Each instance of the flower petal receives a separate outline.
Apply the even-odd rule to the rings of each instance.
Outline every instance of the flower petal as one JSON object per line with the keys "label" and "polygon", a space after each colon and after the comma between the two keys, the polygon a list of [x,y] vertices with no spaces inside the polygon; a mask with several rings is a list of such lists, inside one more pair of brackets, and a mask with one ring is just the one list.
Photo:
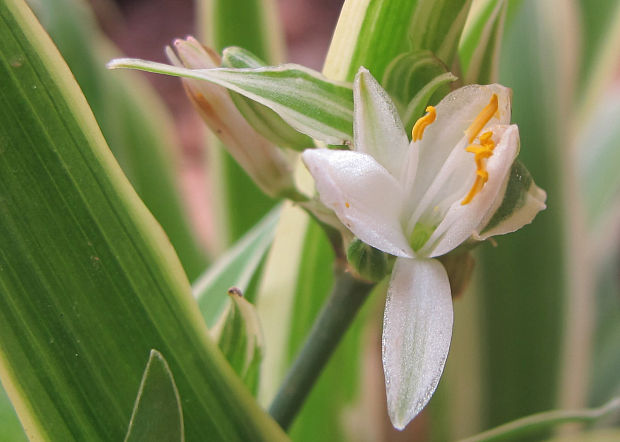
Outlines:
{"label": "flower petal", "polygon": [[354,147],[356,151],[370,154],[393,175],[396,179],[401,180],[401,176],[409,148],[409,141],[396,108],[389,96],[374,78],[369,71],[362,67],[357,73],[354,83]]}
{"label": "flower petal", "polygon": [[369,155],[363,153],[348,151],[320,149],[308,149],[301,155],[314,179],[322,202],[334,211],[343,224],[364,242],[389,254],[405,257],[412,257],[413,253],[403,232],[400,220],[403,198],[401,186],[389,172]]}
{"label": "flower petal", "polygon": [[[461,205],[462,197],[455,201],[448,210],[444,218],[435,230],[420,254],[431,257],[440,256],[454,249],[471,236],[477,232],[483,219],[490,213],[495,212],[502,201],[502,196],[506,188],[511,168],[519,151],[519,134],[517,125],[509,126],[496,126],[492,129],[495,134],[500,137],[491,157],[487,160],[486,167],[489,178],[483,188],[473,199],[470,203],[465,205]],[[469,187],[464,187],[463,196],[467,193]],[[476,176],[472,175],[472,182]]]}
{"label": "flower petal", "polygon": [[382,345],[389,416],[395,428],[402,429],[425,407],[437,386],[444,367],[450,345],[453,321],[453,309],[449,282],[445,269],[436,259],[414,259],[398,258],[395,265],[389,287],[384,317]]}
{"label": "flower petal", "polygon": [[463,148],[468,144],[465,140],[465,131],[489,102],[493,94],[498,94],[498,111],[496,116],[492,117],[485,127],[498,124],[509,124],[511,115],[511,90],[498,84],[484,85],[469,85],[458,89],[447,95],[436,107],[436,120],[426,128],[422,139],[414,144],[419,151],[419,163],[424,165],[417,173],[412,201],[415,206],[418,202],[452,152],[456,148]]}

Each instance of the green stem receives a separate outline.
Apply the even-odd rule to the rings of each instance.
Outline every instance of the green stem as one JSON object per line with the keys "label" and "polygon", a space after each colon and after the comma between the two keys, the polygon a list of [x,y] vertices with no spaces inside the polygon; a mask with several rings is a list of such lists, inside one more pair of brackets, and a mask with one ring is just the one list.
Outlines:
{"label": "green stem", "polygon": [[355,278],[349,273],[337,271],[335,284],[333,290],[318,316],[309,334],[307,339],[290,369],[270,407],[269,412],[285,431],[290,426],[330,357],[352,322],[357,312],[363,304],[374,285],[368,283]]}

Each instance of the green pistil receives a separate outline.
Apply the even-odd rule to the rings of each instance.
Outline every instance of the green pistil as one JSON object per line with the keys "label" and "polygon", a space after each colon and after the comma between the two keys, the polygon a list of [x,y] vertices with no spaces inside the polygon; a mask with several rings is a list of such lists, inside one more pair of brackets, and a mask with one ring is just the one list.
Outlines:
{"label": "green pistil", "polygon": [[417,252],[420,248],[421,249],[428,240],[432,234],[436,227],[437,226],[426,225],[421,223],[417,223],[409,239],[409,242],[413,250]]}

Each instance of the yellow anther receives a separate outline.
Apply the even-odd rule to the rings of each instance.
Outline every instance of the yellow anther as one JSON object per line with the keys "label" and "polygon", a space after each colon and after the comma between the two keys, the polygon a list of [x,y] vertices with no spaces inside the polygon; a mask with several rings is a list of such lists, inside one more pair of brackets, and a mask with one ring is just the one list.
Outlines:
{"label": "yellow anther", "polygon": [[[489,103],[477,116],[471,125],[467,129],[465,133],[468,139],[468,143],[472,143],[479,133],[488,122],[496,113],[498,109],[498,98],[497,94],[493,94]],[[484,143],[481,136],[481,144],[485,144]]]}
{"label": "yellow anther", "polygon": [[473,144],[466,147],[466,151],[474,154],[474,160],[476,164],[476,177],[475,181],[466,197],[462,200],[461,205],[466,205],[481,191],[488,179],[488,172],[486,169],[486,162],[485,160],[492,156],[495,145],[492,139],[492,131],[488,131],[479,136],[480,145]]}
{"label": "yellow anther", "polygon": [[426,127],[435,121],[436,117],[436,109],[432,106],[427,106],[426,110],[427,114],[417,120],[413,127],[412,132],[412,137],[413,141],[421,140]]}

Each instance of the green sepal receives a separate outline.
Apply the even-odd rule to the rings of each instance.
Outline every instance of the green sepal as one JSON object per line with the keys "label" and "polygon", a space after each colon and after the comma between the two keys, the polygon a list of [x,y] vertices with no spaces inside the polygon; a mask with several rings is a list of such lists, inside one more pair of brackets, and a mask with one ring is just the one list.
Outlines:
{"label": "green sepal", "polygon": [[373,282],[377,282],[381,280],[390,272],[391,268],[389,256],[385,253],[365,243],[356,237],[349,245],[347,249],[347,259],[349,263],[359,274],[363,278]]}
{"label": "green sepal", "polygon": [[233,287],[228,290],[228,294],[231,300],[227,314],[223,317],[221,322],[217,324],[213,331],[214,337],[217,341],[220,348],[235,371],[253,394],[257,394],[260,369],[263,353],[263,335],[258,315],[254,306],[244,298],[240,289]]}
{"label": "green sepal", "polygon": [[545,207],[546,194],[534,182],[531,175],[525,166],[517,159],[513,164],[507,182],[502,202],[492,216],[487,224],[480,232],[480,239],[485,239],[491,236],[511,232],[530,222],[534,215]]}
{"label": "green sepal", "polygon": [[[275,112],[269,108],[236,92],[230,91],[231,98],[241,113],[247,121],[256,131],[275,144],[281,147],[289,148],[300,151],[306,148],[313,147],[313,142],[310,137],[299,132],[292,127],[287,123]],[[242,48],[236,47],[230,47],[223,50],[222,61],[222,67],[243,69],[248,68],[254,69],[266,66],[265,62],[250,52]]]}

